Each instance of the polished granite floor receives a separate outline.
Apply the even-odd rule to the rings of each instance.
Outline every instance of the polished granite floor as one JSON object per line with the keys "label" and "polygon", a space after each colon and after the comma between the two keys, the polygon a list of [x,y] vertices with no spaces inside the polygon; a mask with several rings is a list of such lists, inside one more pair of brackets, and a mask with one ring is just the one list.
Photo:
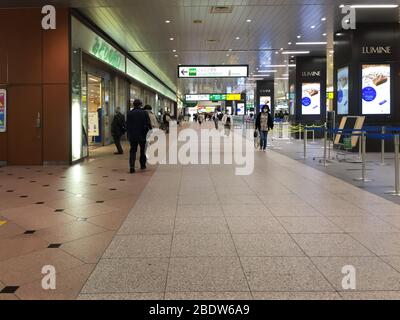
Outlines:
{"label": "polished granite floor", "polygon": [[[133,176],[126,174],[126,159],[109,155],[111,148],[105,148],[90,162],[69,168],[54,167],[34,168],[20,168],[8,167],[0,169],[0,220],[7,221],[0,229],[0,286],[15,293],[0,293],[0,299],[44,299],[48,298],[83,299],[400,299],[400,206],[318,170],[271,150],[255,153],[255,170],[251,176],[235,176],[233,165],[163,165]],[[57,290],[48,292],[41,289],[41,269],[44,264],[54,265],[59,273],[57,277]],[[356,290],[344,290],[342,286],[342,268],[347,265],[355,266],[356,274]],[[35,233],[23,234],[31,229]]]}

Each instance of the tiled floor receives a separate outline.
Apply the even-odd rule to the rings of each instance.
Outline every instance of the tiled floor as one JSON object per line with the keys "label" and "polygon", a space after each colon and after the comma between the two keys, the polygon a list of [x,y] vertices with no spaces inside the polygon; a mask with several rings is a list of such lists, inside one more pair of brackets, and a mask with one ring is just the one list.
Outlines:
{"label": "tiled floor", "polygon": [[[33,172],[37,168],[1,168],[1,197],[0,220],[9,220],[0,229],[0,286],[20,286],[14,293],[0,294],[0,299],[12,298],[147,299],[400,299],[400,206],[274,151],[265,153],[255,152],[255,172],[248,176],[234,176],[234,165],[164,165],[133,176],[126,174],[126,159],[102,155],[92,162],[68,169],[43,167],[41,173]],[[52,264],[57,266],[59,291],[44,292],[40,286],[42,264]],[[342,288],[342,267],[353,265],[356,271],[356,290],[347,291]],[[40,181],[34,195],[28,192],[33,189],[24,179]],[[47,248],[49,244],[62,244],[59,248]],[[22,191],[30,198],[18,198]],[[33,234],[22,234],[31,229],[36,230]],[[17,179],[22,173],[27,172],[23,179]],[[10,189],[15,189],[15,193],[6,193]]]}
{"label": "tiled floor", "polygon": [[[0,223],[0,248],[0,291],[16,291],[13,293],[0,293],[0,299],[75,299],[137,199],[154,172],[154,168],[132,175],[128,174],[128,156],[113,156],[113,146],[94,150],[90,161],[69,168],[58,166],[34,167],[8,167],[0,168]],[[56,290],[43,290],[41,284],[43,276],[41,268],[46,265],[53,265],[57,271]],[[9,290],[6,287],[16,287]]]}

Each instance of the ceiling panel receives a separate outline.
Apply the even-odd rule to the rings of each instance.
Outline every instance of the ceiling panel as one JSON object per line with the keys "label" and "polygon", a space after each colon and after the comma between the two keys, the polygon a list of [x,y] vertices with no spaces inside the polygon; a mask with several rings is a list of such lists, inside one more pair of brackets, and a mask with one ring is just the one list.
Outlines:
{"label": "ceiling panel", "polygon": [[[281,54],[280,49],[301,49],[294,44],[298,40],[296,36],[301,34],[301,41],[327,41],[329,45],[303,49],[311,49],[313,54],[324,54],[332,48],[333,32],[339,28],[342,16],[339,10],[339,4],[350,4],[400,3],[400,1],[370,0],[192,0],[54,0],[39,1],[29,0],[1,0],[0,6],[34,6],[46,4],[75,7],[107,33],[119,44],[172,88],[178,88],[181,93],[206,93],[205,89],[217,92],[225,92],[227,87],[232,87],[238,90],[245,89],[247,85],[230,80],[178,80],[176,74],[177,64],[249,64],[252,73],[257,74],[257,69],[264,64],[284,64],[288,57]],[[399,21],[399,9],[392,10],[358,10],[358,21],[366,22]],[[232,13],[224,14],[210,14],[211,6],[232,6]],[[274,77],[282,78],[287,72],[287,68],[279,68]],[[279,90],[283,90],[285,81],[280,81]],[[321,21],[321,17],[326,17],[328,21]],[[170,19],[171,23],[166,25],[165,21]],[[202,23],[192,23],[199,19]],[[325,38],[322,33],[328,33]]]}

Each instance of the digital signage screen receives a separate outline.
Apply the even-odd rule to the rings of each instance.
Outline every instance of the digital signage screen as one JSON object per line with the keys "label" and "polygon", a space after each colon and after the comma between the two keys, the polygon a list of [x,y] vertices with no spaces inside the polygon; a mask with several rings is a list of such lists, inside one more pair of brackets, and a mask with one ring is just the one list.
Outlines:
{"label": "digital signage screen", "polygon": [[345,67],[338,70],[337,79],[337,113],[340,115],[347,115],[349,112],[349,67]]}
{"label": "digital signage screen", "polygon": [[303,83],[302,86],[302,114],[305,115],[320,115],[321,111],[321,84],[319,83]]}
{"label": "digital signage screen", "polygon": [[271,96],[261,96],[260,99],[260,110],[262,110],[262,108],[266,105],[268,105],[271,111],[271,103],[272,101]]}
{"label": "digital signage screen", "polygon": [[245,104],[243,103],[238,103],[237,106],[237,115],[244,115],[245,113]]}
{"label": "digital signage screen", "polygon": [[391,114],[391,68],[389,64],[370,64],[362,66],[362,114],[366,115],[379,114]]}

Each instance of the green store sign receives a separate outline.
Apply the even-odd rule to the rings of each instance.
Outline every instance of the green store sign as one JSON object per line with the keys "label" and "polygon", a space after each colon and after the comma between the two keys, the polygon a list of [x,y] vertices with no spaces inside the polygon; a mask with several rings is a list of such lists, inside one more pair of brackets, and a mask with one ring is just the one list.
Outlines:
{"label": "green store sign", "polygon": [[116,50],[106,42],[102,39],[98,37],[96,37],[93,45],[90,51],[91,54],[104,61],[116,68],[118,69],[122,69],[124,64],[124,57],[120,52]]}

